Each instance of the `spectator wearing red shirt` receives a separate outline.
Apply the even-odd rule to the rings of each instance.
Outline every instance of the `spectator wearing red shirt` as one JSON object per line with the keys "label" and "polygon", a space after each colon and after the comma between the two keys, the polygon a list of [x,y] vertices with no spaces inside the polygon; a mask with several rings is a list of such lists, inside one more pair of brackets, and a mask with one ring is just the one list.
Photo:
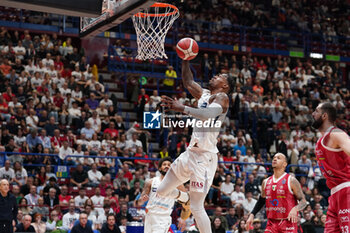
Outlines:
{"label": "spectator wearing red shirt", "polygon": [[67,185],[63,185],[62,187],[61,185],[61,194],[59,196],[59,204],[62,211],[64,211],[68,210],[69,202],[72,198],[72,196],[70,195],[68,195],[68,189]]}
{"label": "spectator wearing red shirt", "polygon": [[60,148],[62,145],[61,137],[60,135],[60,131],[59,129],[55,129],[54,131],[54,135],[55,136],[51,137],[50,141],[51,141],[52,148]]}
{"label": "spectator wearing red shirt", "polygon": [[181,141],[177,144],[177,153],[180,154],[185,151],[186,151],[187,148],[189,144],[187,141],[187,138],[186,137],[182,137]]}
{"label": "spectator wearing red shirt", "polygon": [[61,77],[66,78],[67,79],[71,77],[71,73],[72,73],[70,69],[68,68],[70,67],[65,67],[65,69],[61,71]]}
{"label": "spectator wearing red shirt", "polygon": [[[136,152],[134,156],[135,157],[144,158],[148,158],[148,155],[143,153],[143,151],[142,147],[137,147]],[[134,163],[139,167],[144,166],[149,166],[150,161],[148,160],[143,160],[135,159]]]}
{"label": "spectator wearing red shirt", "polygon": [[106,191],[108,187],[111,187],[107,184],[105,176],[102,176],[100,180],[100,183],[98,187],[100,188],[101,194],[102,196],[106,196]]}
{"label": "spectator wearing red shirt", "polygon": [[55,70],[57,70],[60,74],[64,69],[64,65],[62,61],[61,60],[61,56],[57,55],[55,60],[54,63]]}
{"label": "spectator wearing red shirt", "polygon": [[138,104],[140,104],[143,97],[144,99],[145,97],[145,102],[146,100],[145,104],[149,101],[149,97],[146,93],[144,88],[143,87],[140,91],[140,93],[138,97]]}
{"label": "spectator wearing red shirt", "polygon": [[58,90],[56,94],[53,98],[53,100],[55,107],[59,110],[61,110],[61,108],[64,102],[64,98],[62,97],[60,92]]}
{"label": "spectator wearing red shirt", "polygon": [[120,209],[119,200],[117,196],[113,196],[113,192],[112,187],[107,187],[106,189],[106,193],[105,200],[108,200],[109,201],[108,205],[109,204],[112,209],[113,209],[114,213],[119,213]]}
{"label": "spectator wearing red shirt", "polygon": [[9,113],[8,109],[8,105],[5,100],[3,96],[2,96],[0,92],[0,111],[1,117],[6,119],[7,123],[10,119],[11,115]]}
{"label": "spectator wearing red shirt", "polygon": [[115,124],[114,122],[110,122],[109,124],[109,128],[108,128],[104,130],[104,134],[107,133],[111,136],[112,139],[114,139],[118,137],[118,130],[115,129]]}
{"label": "spectator wearing red shirt", "polygon": [[7,103],[11,102],[13,96],[14,98],[15,96],[12,92],[11,87],[7,87],[6,92],[2,94]]}
{"label": "spectator wearing red shirt", "polygon": [[280,119],[282,120],[277,124],[277,127],[280,131],[283,127],[284,125],[285,127],[285,129],[289,130],[290,128],[288,123],[287,123],[285,118],[284,117]]}
{"label": "spectator wearing red shirt", "polygon": [[123,170],[124,174],[123,178],[127,178],[129,182],[133,179],[133,175],[132,174],[129,170],[129,165],[124,163],[123,166]]}

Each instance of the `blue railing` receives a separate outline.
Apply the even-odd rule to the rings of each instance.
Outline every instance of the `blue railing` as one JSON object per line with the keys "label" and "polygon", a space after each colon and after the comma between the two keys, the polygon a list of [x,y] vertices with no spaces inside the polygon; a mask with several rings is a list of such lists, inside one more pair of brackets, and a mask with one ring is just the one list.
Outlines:
{"label": "blue railing", "polygon": [[[67,167],[68,177],[64,177],[69,179],[69,171],[71,167],[76,167],[76,164],[73,164],[68,161],[68,158],[82,158],[114,159],[115,161],[114,172],[117,173],[118,169],[121,164],[121,160],[131,159],[134,160],[142,160],[155,161],[159,160],[158,158],[128,157],[129,158],[124,157],[104,156],[98,156],[88,155],[90,156],[82,155],[67,155],[62,162],[57,154],[45,154],[31,153],[9,152],[0,152],[0,167],[4,166],[5,161],[7,158],[2,156],[13,155],[27,155],[42,156],[40,157],[47,156],[54,157],[57,162],[57,165],[53,165],[57,168],[57,166],[63,166]],[[266,167],[270,167],[273,163],[251,163],[232,161],[219,161],[218,164],[230,164],[239,166],[250,165],[258,165]],[[289,164],[286,168],[287,173],[292,167],[304,167],[308,168],[308,173],[294,174],[297,176],[307,176],[310,170],[318,167],[319,166],[312,167],[308,165]],[[45,166],[45,164],[23,164],[24,167],[38,167]],[[151,143],[148,149],[152,150],[151,147]],[[267,175],[271,175],[271,172],[268,172]],[[239,177],[239,173],[236,173],[237,177]],[[149,154],[152,155],[151,151]],[[241,172],[245,172],[244,170]]]}

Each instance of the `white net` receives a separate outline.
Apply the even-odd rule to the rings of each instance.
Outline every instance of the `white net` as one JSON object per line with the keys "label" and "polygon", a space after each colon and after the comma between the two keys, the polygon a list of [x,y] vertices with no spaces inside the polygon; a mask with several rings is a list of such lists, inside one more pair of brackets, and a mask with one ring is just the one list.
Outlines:
{"label": "white net", "polygon": [[142,12],[137,14],[132,17],[133,22],[136,32],[137,36],[138,54],[136,58],[142,60],[167,58],[164,47],[165,39],[167,33],[170,28],[175,20],[179,17],[179,13],[177,8],[168,4],[155,3],[152,7]]}

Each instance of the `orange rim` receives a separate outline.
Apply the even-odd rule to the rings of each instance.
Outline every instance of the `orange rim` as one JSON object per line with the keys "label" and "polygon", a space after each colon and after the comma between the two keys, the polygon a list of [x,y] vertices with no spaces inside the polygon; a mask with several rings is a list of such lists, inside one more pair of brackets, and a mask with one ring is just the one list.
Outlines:
{"label": "orange rim", "polygon": [[166,3],[161,3],[157,2],[152,5],[149,7],[157,8],[155,7],[161,8],[165,8],[169,7],[173,9],[173,11],[168,13],[157,14],[151,13],[144,13],[140,12],[134,15],[136,17],[142,17],[140,18],[149,17],[162,17],[174,15],[177,13],[178,13],[178,8],[176,6]]}

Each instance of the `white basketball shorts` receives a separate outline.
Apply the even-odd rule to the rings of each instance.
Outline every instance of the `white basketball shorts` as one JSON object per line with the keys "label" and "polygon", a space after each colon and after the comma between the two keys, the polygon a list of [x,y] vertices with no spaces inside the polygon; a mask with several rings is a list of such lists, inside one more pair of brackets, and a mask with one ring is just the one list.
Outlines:
{"label": "white basketball shorts", "polygon": [[191,148],[191,150],[188,149],[184,152],[172,163],[171,168],[174,172],[178,179],[184,183],[190,180],[190,191],[207,193],[208,192],[213,180],[217,167],[218,158],[216,153],[209,152],[205,151],[201,151],[200,149]]}
{"label": "white basketball shorts", "polygon": [[168,215],[160,215],[148,213],[145,217],[144,232],[145,233],[168,233],[172,220],[170,216]]}

